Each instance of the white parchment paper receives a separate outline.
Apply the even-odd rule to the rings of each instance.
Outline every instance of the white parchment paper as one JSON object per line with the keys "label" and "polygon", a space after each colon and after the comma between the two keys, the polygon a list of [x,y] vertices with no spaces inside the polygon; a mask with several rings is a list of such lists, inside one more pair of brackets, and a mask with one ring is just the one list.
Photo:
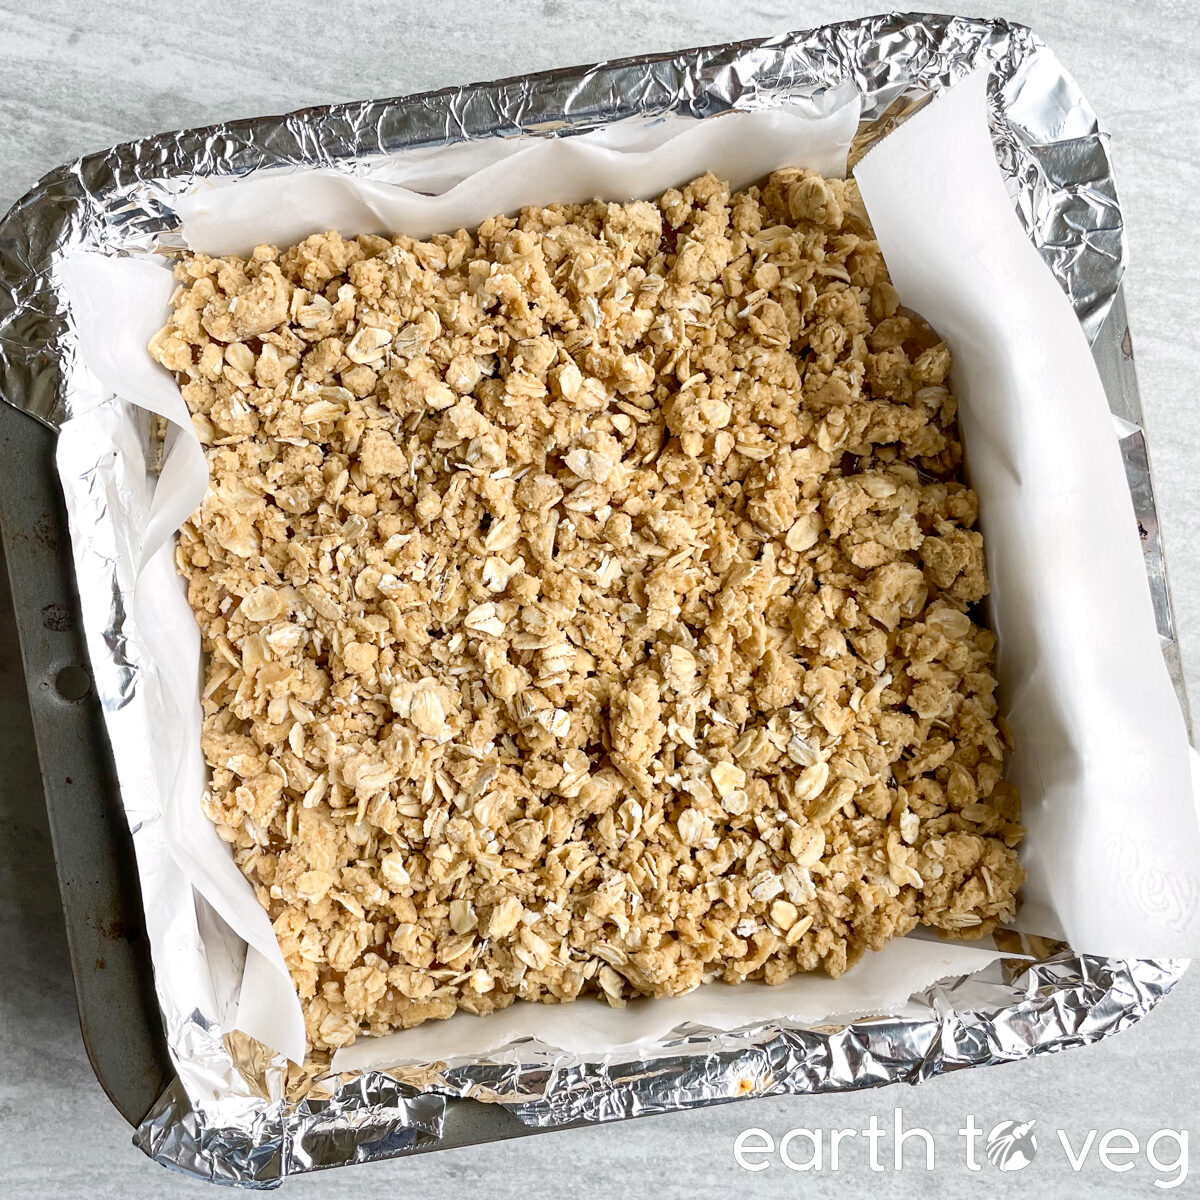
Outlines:
{"label": "white parchment paper", "polygon": [[[1200,945],[1196,912],[1198,847],[1182,725],[1157,644],[1129,497],[1099,380],[1069,304],[1022,234],[1003,189],[984,123],[981,85],[971,83],[936,101],[870,154],[857,173],[899,289],[952,343],[973,480],[981,495],[1006,700],[1020,746],[1012,761],[1030,819],[1027,855],[1031,874],[1020,924],[1033,932],[1064,932],[1077,949],[1111,954],[1183,955]],[[298,1061],[305,1050],[300,1009],[267,918],[198,804],[205,773],[199,750],[199,637],[173,564],[173,533],[204,496],[205,463],[173,379],[149,360],[144,346],[165,318],[172,281],[166,265],[78,254],[62,267],[84,363],[73,386],[108,398],[63,427],[59,458],[76,554],[120,553],[129,585],[124,650],[139,683],[131,689],[97,672],[126,804],[133,818],[160,996],[167,1007],[229,1012],[229,1023]],[[315,171],[220,182],[172,199],[191,247],[212,253],[244,252],[263,240],[286,245],[314,231],[429,233],[466,226],[527,203],[648,197],[710,169],[738,188],[788,163],[840,175],[858,119],[857,98],[846,92],[762,112],[638,122],[573,139],[474,143],[370,164],[357,176]],[[867,958],[841,980],[800,976],[779,987],[710,985],[676,1000],[632,1004],[620,1012],[587,1001],[567,1006],[518,1005],[482,1020],[465,1015],[382,1038],[367,1038],[337,1055],[336,1068],[371,1067],[491,1051],[523,1036],[585,1054],[652,1044],[683,1024],[732,1029],[775,1018],[806,1020],[888,1011],[937,978],[971,973],[995,959],[991,949],[910,936]],[[138,406],[163,415],[175,425],[158,485],[148,476],[134,417]],[[84,623],[97,662],[112,621],[104,598],[83,595]],[[113,545],[100,547],[90,530],[102,508]],[[98,447],[112,450],[99,471],[78,471]],[[238,994],[228,964],[245,952]]]}
{"label": "white parchment paper", "polygon": [[992,583],[991,620],[998,637],[1001,696],[1018,745],[1008,774],[1021,789],[1027,834],[1023,857],[1029,873],[1022,920],[1027,928],[1064,935],[1076,951],[1120,957],[1187,957],[1200,950],[1200,850],[1186,730],[1161,654],[1131,499],[1105,394],[1084,336],[1061,290],[1016,221],[994,158],[985,122],[985,77],[977,74],[942,97],[872,150],[855,172],[896,288],[945,337],[954,354],[954,376],[971,479],[981,498],[981,522]]}

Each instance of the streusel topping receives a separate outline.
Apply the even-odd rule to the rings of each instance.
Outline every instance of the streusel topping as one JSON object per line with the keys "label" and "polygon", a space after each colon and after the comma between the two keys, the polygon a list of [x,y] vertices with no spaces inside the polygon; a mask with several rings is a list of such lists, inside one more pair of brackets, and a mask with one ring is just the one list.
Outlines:
{"label": "streusel topping", "polygon": [[737,195],[708,175],[653,202],[540,207],[431,240],[321,234],[284,251],[262,245],[248,258],[190,255],[179,264],[173,315],[150,349],[178,377],[208,458],[210,492],[180,533],[177,560],[205,640],[203,749],[213,773],[205,807],[270,916],[304,1006],[311,1045],[325,1049],[462,1010],[485,1013],[513,1002],[679,995],[709,979],[782,981],[802,970],[840,971],[919,923],[959,937],[985,934],[1011,915],[1020,881],[1018,796],[1002,778],[1006,736],[995,701],[994,637],[974,615],[987,586],[975,495],[963,482],[948,348],[898,302],[854,184],[788,169]]}

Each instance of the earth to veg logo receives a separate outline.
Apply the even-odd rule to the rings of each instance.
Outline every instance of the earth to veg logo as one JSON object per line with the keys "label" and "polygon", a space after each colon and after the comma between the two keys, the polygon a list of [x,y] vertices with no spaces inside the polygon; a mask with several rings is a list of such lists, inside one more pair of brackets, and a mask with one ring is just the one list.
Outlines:
{"label": "earth to veg logo", "polygon": [[986,1155],[989,1161],[1003,1171],[1014,1171],[1022,1169],[1031,1163],[1037,1151],[1037,1142],[1032,1130],[1035,1121],[1022,1122],[1004,1121],[994,1127],[988,1136],[986,1144]]}
{"label": "earth to veg logo", "polygon": [[[973,1115],[968,1115],[954,1140],[943,1134],[941,1146],[929,1129],[905,1126],[902,1109],[896,1108],[890,1130],[873,1113],[864,1129],[831,1129],[793,1128],[778,1137],[761,1128],[744,1129],[734,1140],[733,1155],[738,1166],[751,1173],[781,1167],[794,1172],[934,1170],[948,1161],[973,1173],[994,1170],[1013,1172],[1030,1168],[1039,1152],[1034,1120],[1002,1120],[986,1132]],[[1140,1160],[1155,1173],[1153,1187],[1174,1190],[1188,1178],[1188,1129],[1160,1129],[1142,1140],[1129,1129],[1117,1128],[1104,1131],[1043,1130],[1043,1158],[1056,1155],[1076,1174],[1086,1169],[1120,1174],[1133,1170]]]}

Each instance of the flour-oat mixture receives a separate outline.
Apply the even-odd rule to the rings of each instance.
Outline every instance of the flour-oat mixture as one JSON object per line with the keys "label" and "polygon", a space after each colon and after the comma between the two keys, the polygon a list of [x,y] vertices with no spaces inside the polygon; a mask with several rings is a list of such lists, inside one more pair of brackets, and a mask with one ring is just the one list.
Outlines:
{"label": "flour-oat mixture", "polygon": [[983,935],[1011,914],[1018,885],[1019,798],[1001,778],[1005,736],[994,698],[993,635],[972,620],[987,587],[975,496],[963,483],[947,347],[897,301],[853,183],[788,169],[735,196],[710,175],[648,203],[550,206],[429,240],[322,234],[283,252],[260,246],[249,259],[188,256],[179,266],[173,316],[150,349],[179,379],[209,460],[211,490],[179,536],[178,559],[207,649],[203,746],[213,776],[205,807],[272,918],[318,1050],[437,1017],[595,993],[610,1002],[683,993],[707,979],[781,981],[799,971],[843,972],[861,953],[922,924],[953,935]]}

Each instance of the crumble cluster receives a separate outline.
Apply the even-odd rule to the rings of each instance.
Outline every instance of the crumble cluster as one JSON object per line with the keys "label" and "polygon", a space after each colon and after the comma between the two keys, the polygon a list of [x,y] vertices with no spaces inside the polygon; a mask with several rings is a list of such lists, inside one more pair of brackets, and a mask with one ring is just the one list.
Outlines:
{"label": "crumble cluster", "polygon": [[1012,914],[1018,886],[1019,797],[1001,778],[1007,735],[994,701],[994,638],[972,615],[988,589],[975,495],[963,482],[948,349],[922,320],[900,307],[854,185],[789,168],[736,195],[710,174],[653,202],[540,207],[431,240],[320,234],[284,251],[260,245],[249,258],[190,256],[180,262],[171,320],[150,344],[153,357],[177,374],[210,465],[210,492],[180,533],[177,556],[207,649],[202,747],[213,772],[205,807],[273,921],[318,1051],[463,1010],[483,1014],[514,1002],[679,995],[707,980],[780,982],[801,971],[837,973],[919,923],[956,936],[984,935]]}

